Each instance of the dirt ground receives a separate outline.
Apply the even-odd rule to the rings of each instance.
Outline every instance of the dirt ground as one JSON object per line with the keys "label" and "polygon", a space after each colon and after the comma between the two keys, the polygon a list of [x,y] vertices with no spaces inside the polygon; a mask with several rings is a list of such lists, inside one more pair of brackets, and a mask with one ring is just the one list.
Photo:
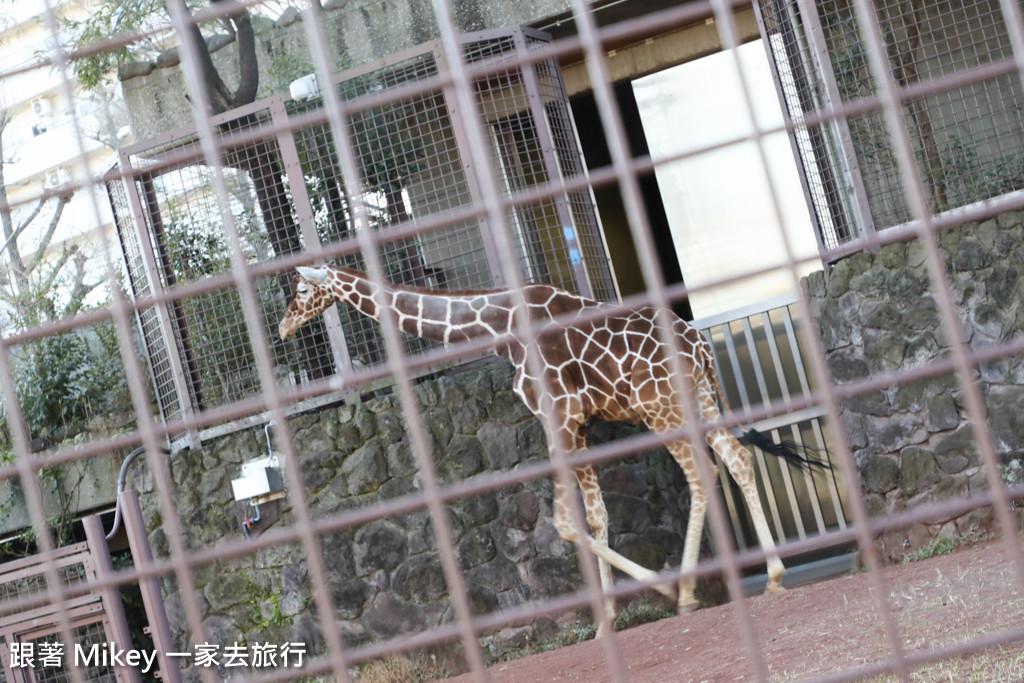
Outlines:
{"label": "dirt ground", "polygon": [[[1001,542],[991,542],[959,549],[953,553],[884,569],[886,592],[906,654],[915,654],[1024,626],[1024,604],[1017,570]],[[892,656],[868,574],[860,573],[751,598],[747,603],[759,640],[760,656],[772,682],[840,676]],[[614,639],[630,682],[748,681],[757,679],[751,660],[755,655],[744,648],[733,605],[725,605],[617,632]],[[496,665],[488,670],[490,681],[501,682],[582,681],[589,683],[612,680],[602,645],[592,641]],[[913,681],[1024,681],[1024,641],[1017,641],[950,659],[928,662],[913,668]],[[891,674],[867,680],[896,680]]]}

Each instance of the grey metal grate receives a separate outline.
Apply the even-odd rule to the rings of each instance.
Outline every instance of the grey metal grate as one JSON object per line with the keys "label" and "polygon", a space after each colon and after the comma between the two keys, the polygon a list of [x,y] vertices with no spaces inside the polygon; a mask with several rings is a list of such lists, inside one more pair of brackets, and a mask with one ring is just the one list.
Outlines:
{"label": "grey metal grate", "polygon": [[[745,411],[776,405],[791,405],[795,400],[808,399],[813,395],[813,376],[806,363],[800,337],[803,332],[795,296],[785,296],[725,315],[693,321],[713,346],[719,375],[729,406]],[[820,472],[794,472],[755,449],[761,496],[776,538],[780,541],[803,539],[847,528],[849,517],[843,500],[845,488],[838,477],[837,469]],[[782,414],[753,423],[751,427],[770,434],[776,442],[788,441],[809,447],[827,460],[830,456],[824,409],[817,406]],[[737,487],[720,462],[718,472],[739,547],[750,549],[758,548],[752,524]]]}
{"label": "grey metal grate", "polygon": [[[1024,188],[1020,149],[1024,146],[1024,92],[1016,72],[968,79],[954,77],[1012,59],[1011,39],[998,2],[924,3],[895,0],[877,5],[877,16],[891,74],[899,88],[928,88],[903,100],[901,111],[932,212],[943,212]],[[795,0],[767,0],[759,5],[784,97],[795,127],[793,134],[805,172],[805,181],[817,212],[822,244],[831,249],[872,227],[882,229],[909,222],[914,215],[906,202],[891,138],[881,112],[873,110],[807,126],[800,122],[848,103],[860,103],[878,94],[854,3],[846,0],[812,4]],[[857,199],[852,200],[846,185],[859,184]]]}

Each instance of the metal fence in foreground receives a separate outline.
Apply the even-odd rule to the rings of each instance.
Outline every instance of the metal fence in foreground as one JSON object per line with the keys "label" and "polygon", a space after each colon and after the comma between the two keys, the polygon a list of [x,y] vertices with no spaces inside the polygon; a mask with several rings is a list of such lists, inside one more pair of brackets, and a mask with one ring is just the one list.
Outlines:
{"label": "metal fence in foreground", "polygon": [[[87,584],[98,589],[156,576],[182,596],[174,626],[198,647],[213,640],[195,577],[283,544],[301,547],[320,647],[276,648],[278,667],[236,669],[239,680],[350,680],[357,664],[439,644],[455,646],[478,681],[488,679],[479,637],[510,623],[557,611],[601,609],[600,586],[588,552],[581,551],[584,581],[578,592],[508,612],[473,613],[444,504],[453,498],[508,486],[536,470],[518,470],[440,486],[412,379],[423,370],[479,357],[479,344],[411,348],[387,319],[357,344],[339,317],[326,319],[327,334],[302,348],[281,348],[268,335],[284,302],[282,276],[298,264],[358,258],[374,280],[410,272],[411,284],[437,286],[440,274],[422,254],[454,231],[445,253],[454,262],[469,233],[494,246],[465,278],[470,287],[489,279],[515,289],[530,277],[563,275],[563,283],[614,300],[610,271],[586,261],[607,255],[605,243],[571,244],[576,237],[599,240],[596,221],[580,226],[594,192],[615,185],[645,291],[624,297],[624,306],[669,306],[685,297],[683,286],[665,281],[641,182],[657,165],[647,156],[634,157],[609,69],[622,51],[684,26],[709,26],[722,49],[737,48],[747,4],[727,1],[658,4],[655,12],[622,11],[644,3],[566,3],[563,15],[545,22],[558,38],[488,60],[467,49],[466,35],[488,19],[448,0],[429,2],[433,66],[393,88],[324,88],[320,110],[261,114],[225,130],[226,115],[211,116],[199,53],[183,3],[169,2],[169,25],[180,44],[181,72],[197,118],[184,153],[170,145],[164,158],[139,159],[106,177],[80,153],[82,183],[98,218],[109,204],[126,209],[114,237],[99,230],[110,302],[81,316],[8,332],[0,349],[0,383],[13,452],[0,477],[21,489],[47,583],[29,607],[69,605],[78,593],[61,580],[63,552],[50,534],[40,470],[141,445],[146,448],[163,557]],[[737,414],[732,425],[805,410],[800,438],[820,440],[824,420],[839,482],[814,496],[807,518],[821,521],[816,534],[775,521],[783,556],[856,544],[869,574],[888,647],[876,660],[831,673],[830,681],[888,672],[909,681],[912,665],[1024,640],[1021,626],[938,645],[909,657],[885,588],[874,536],[927,519],[990,509],[1022,590],[1024,571],[1012,501],[1023,492],[1005,485],[978,378],[980,366],[1024,352],[1020,338],[968,346],[939,246],[942,229],[1023,208],[1016,150],[1024,63],[1024,29],[1019,2],[955,2],[970,20],[907,0],[830,2],[764,0],[755,8],[775,65],[788,115],[780,131],[758,130],[738,141],[762,146],[766,133],[791,134],[825,262],[888,243],[915,240],[949,352],[943,359],[913,369],[833,384],[822,341],[806,328],[797,348],[813,378],[745,405],[751,393],[726,380]],[[842,403],[853,397],[939,375],[954,376],[986,489],[881,518],[868,513],[853,448],[842,427]],[[349,648],[339,626],[322,543],[331,532],[412,511],[427,513],[450,596],[450,619],[430,630]],[[288,423],[292,405],[327,395],[380,387],[385,376],[400,404],[421,487],[413,496],[318,518],[305,493],[300,451]],[[254,416],[275,423],[291,519],[251,541],[239,537],[198,548],[174,503],[187,483],[174,481],[174,457],[162,453],[168,439]],[[123,433],[39,448],[23,417],[25,388],[14,381],[13,350],[99,322],[113,323],[135,414],[135,426]],[[610,162],[583,173],[561,93],[536,91],[533,122],[480,90],[491,78],[495,92],[522,94],[516,73],[542,79],[555,62],[578,66],[600,113],[600,130],[576,130],[577,137],[604,136]],[[709,518],[738,627],[737,676],[768,680],[761,638],[743,601],[740,564],[764,560],[756,550],[736,555],[729,507],[738,507],[729,493],[711,499]],[[267,139],[289,139],[303,167],[288,169],[290,188],[280,197],[301,233],[275,237],[253,196],[269,197],[237,182],[240,148],[265,150]],[[803,322],[814,318],[803,294],[795,303],[710,332],[710,340],[734,362],[720,372],[765,384],[779,336],[764,336],[768,356],[742,369],[732,345],[761,326],[789,334],[791,308]],[[318,1],[297,15],[319,83],[338,83]],[[373,149],[399,142],[414,151],[407,166],[427,163],[424,147],[437,152],[439,175],[391,169],[408,188],[374,175]],[[45,64],[63,75],[66,95],[73,87],[55,6],[42,13],[56,45]],[[630,680],[618,639],[600,642],[610,680]],[[69,645],[78,635],[77,613],[57,611],[57,633]],[[651,440],[643,436],[599,450],[603,460],[624,457]],[[792,252],[778,264],[750,264],[750,273],[779,268],[796,278],[800,262]],[[122,221],[142,221],[149,241],[127,244]],[[964,52],[974,40],[995,47],[968,60],[949,57],[950,45]],[[126,273],[130,297],[121,288],[121,255],[149,264]],[[195,666],[190,674],[210,682],[224,675],[216,667]],[[217,1],[203,19],[230,15],[238,5]],[[350,76],[349,83],[392,70],[389,62]],[[439,122],[455,113],[462,119],[450,138]],[[112,36],[94,50],[115,49],[133,36]],[[92,680],[88,668],[68,667],[68,680]],[[246,158],[250,182],[268,157]],[[777,486],[789,492],[807,484],[784,475]],[[641,583],[618,581],[623,596],[646,589]],[[684,159],[714,153],[717,143],[679,155]],[[571,478],[563,459],[555,458],[554,475]],[[573,145],[574,161],[554,153],[561,144]],[[271,172],[263,181],[283,184],[284,173]],[[982,111],[988,127],[969,130]],[[699,437],[702,427],[691,422],[685,434]],[[444,210],[416,212],[429,201]],[[450,179],[459,196],[442,195]],[[130,184],[131,192],[118,195],[117,182]],[[516,329],[531,343],[535,330]],[[675,582],[675,568],[660,578]]]}

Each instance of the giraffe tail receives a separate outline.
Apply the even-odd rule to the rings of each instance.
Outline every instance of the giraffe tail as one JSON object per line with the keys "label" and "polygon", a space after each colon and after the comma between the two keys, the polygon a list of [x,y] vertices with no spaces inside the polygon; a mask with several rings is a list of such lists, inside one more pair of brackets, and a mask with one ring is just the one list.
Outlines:
{"label": "giraffe tail", "polygon": [[[784,440],[780,443],[775,443],[769,436],[751,428],[746,431],[741,437],[741,441],[758,448],[768,454],[783,459],[798,469],[813,472],[815,468],[821,470],[832,469],[831,465],[827,460],[820,457],[820,453],[815,449],[804,446],[791,441]],[[705,371],[713,383],[722,405],[727,412],[732,412],[717,373],[712,349],[705,339],[700,348]]]}
{"label": "giraffe tail", "polygon": [[776,443],[771,437],[754,429],[748,429],[742,436],[741,440],[758,448],[769,455],[781,458],[798,469],[813,472],[815,468],[823,471],[831,468],[831,464],[820,457],[820,453],[814,449],[789,441],[784,440],[780,443]]}

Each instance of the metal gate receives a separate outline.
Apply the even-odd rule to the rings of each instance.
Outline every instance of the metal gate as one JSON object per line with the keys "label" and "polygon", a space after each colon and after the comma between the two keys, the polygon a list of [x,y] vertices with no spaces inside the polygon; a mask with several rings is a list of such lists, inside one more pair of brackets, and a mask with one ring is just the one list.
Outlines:
{"label": "metal gate", "polygon": [[[69,671],[74,666],[83,683],[134,683],[141,680],[142,666],[125,666],[121,655],[111,656],[115,652],[137,650],[140,644],[133,643],[117,583],[111,583],[114,573],[106,535],[99,515],[83,519],[86,541],[55,549],[49,556],[35,555],[0,565],[0,683],[36,683],[74,681]],[[149,673],[172,683],[181,681],[180,671],[167,654],[172,651],[168,621],[157,581],[151,577],[142,577],[139,583],[154,646]],[[136,492],[121,492],[120,503],[130,549],[137,567],[144,567],[153,560],[146,535]]]}
{"label": "metal gate", "polygon": [[[111,562],[105,546],[99,548],[84,542],[57,549],[48,560],[34,556],[0,565],[0,586],[4,607],[0,620],[0,681],[66,681],[65,663],[75,660],[82,663],[84,657],[109,643],[117,643],[121,647],[131,647],[125,615],[119,600],[110,600],[117,592],[89,590],[88,585],[95,581],[100,572],[98,564]],[[97,661],[84,667],[82,673],[86,682],[139,681],[136,670],[99,663],[97,656]],[[66,594],[63,602],[50,600],[47,591],[47,571],[55,571]],[[62,620],[66,620],[67,634],[62,631]]]}
{"label": "metal gate", "polygon": [[[799,335],[802,325],[798,309],[798,295],[794,292],[738,309],[692,322],[714,347],[719,377],[729,405],[734,410],[753,414],[775,405],[774,412],[750,423],[750,427],[771,434],[776,442],[791,441],[810,448],[829,458],[828,431],[825,424],[825,409],[813,399],[815,387],[811,371],[806,365]],[[824,534],[831,529],[846,529],[849,519],[845,510],[843,486],[837,479],[837,468],[816,473],[806,472],[796,473],[755,449],[755,458],[762,501],[776,540],[783,542]],[[718,461],[718,472],[737,543],[741,549],[756,549],[758,545],[747,509],[734,482],[723,464]],[[792,409],[795,403],[805,403],[806,407]]]}

